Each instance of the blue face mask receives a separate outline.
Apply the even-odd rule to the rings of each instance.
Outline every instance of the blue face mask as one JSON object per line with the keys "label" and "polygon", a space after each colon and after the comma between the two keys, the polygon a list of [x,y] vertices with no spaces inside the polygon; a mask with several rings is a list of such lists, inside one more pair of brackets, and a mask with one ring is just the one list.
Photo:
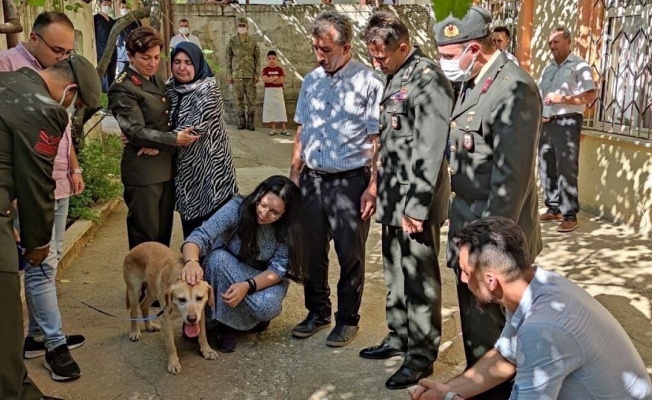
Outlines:
{"label": "blue face mask", "polygon": [[440,64],[443,71],[446,76],[450,81],[455,82],[463,82],[467,81],[470,77],[473,66],[477,57],[477,54],[474,56],[472,61],[466,70],[462,70],[460,66],[460,59],[465,55],[469,48],[468,44],[467,46],[459,57],[456,59],[449,60],[445,59],[440,59]]}

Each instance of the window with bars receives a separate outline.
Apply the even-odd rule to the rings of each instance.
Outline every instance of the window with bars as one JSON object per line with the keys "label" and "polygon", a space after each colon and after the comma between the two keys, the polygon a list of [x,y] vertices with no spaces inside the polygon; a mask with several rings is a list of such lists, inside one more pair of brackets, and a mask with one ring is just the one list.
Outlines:
{"label": "window with bars", "polygon": [[[602,45],[600,59],[595,63],[594,68],[600,76],[598,91],[598,97],[593,106],[590,117],[585,122],[586,126],[603,131],[650,140],[652,139],[652,72],[651,68],[652,34],[652,0],[597,0],[605,2],[604,28],[601,39]],[[599,38],[593,38],[596,43]]]}

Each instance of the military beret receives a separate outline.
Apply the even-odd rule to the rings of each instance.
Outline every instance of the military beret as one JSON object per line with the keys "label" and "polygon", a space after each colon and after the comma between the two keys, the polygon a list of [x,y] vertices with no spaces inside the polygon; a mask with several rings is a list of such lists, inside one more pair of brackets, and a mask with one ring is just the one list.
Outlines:
{"label": "military beret", "polygon": [[100,107],[101,87],[100,79],[96,68],[86,59],[82,55],[72,54],[68,59],[69,64],[70,64],[75,82],[78,87],[78,92],[79,96],[85,105],[92,109],[96,109]]}
{"label": "military beret", "polygon": [[470,40],[482,38],[488,36],[491,32],[490,27],[492,20],[492,14],[487,10],[478,6],[472,6],[462,20],[458,19],[451,15],[442,21],[436,24],[434,30],[437,45],[442,46],[466,42]]}
{"label": "military beret", "polygon": [[248,25],[248,21],[246,17],[239,17],[237,21],[239,25],[243,23]]}

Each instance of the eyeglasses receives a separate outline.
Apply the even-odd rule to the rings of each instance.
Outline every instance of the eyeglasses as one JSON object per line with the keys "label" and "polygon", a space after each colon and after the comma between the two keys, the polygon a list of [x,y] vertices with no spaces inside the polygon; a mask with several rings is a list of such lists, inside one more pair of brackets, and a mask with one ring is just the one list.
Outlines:
{"label": "eyeglasses", "polygon": [[68,56],[75,54],[75,49],[67,50],[57,46],[54,47],[49,44],[39,33],[34,32],[36,36],[38,36],[54,54],[58,55],[59,57]]}
{"label": "eyeglasses", "polygon": [[238,27],[247,27],[247,25],[245,24],[238,24]]}
{"label": "eyeglasses", "polygon": [[283,214],[283,212],[280,212],[271,208],[266,204],[260,201],[259,200],[256,204],[260,211],[264,213],[269,213],[271,217],[271,218],[276,219],[280,218]]}

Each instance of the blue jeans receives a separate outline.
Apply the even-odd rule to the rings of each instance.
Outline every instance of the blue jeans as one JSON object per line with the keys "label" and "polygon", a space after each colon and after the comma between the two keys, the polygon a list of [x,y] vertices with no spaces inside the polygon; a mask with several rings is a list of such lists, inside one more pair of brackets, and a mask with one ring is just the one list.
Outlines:
{"label": "blue jeans", "polygon": [[49,254],[40,266],[30,266],[25,269],[25,295],[27,303],[29,321],[28,328],[28,336],[35,338],[43,336],[46,348],[52,350],[61,345],[66,343],[66,338],[62,329],[62,321],[57,298],[56,288],[54,284],[59,260],[61,257],[70,198],[55,200],[55,218],[50,246]]}

